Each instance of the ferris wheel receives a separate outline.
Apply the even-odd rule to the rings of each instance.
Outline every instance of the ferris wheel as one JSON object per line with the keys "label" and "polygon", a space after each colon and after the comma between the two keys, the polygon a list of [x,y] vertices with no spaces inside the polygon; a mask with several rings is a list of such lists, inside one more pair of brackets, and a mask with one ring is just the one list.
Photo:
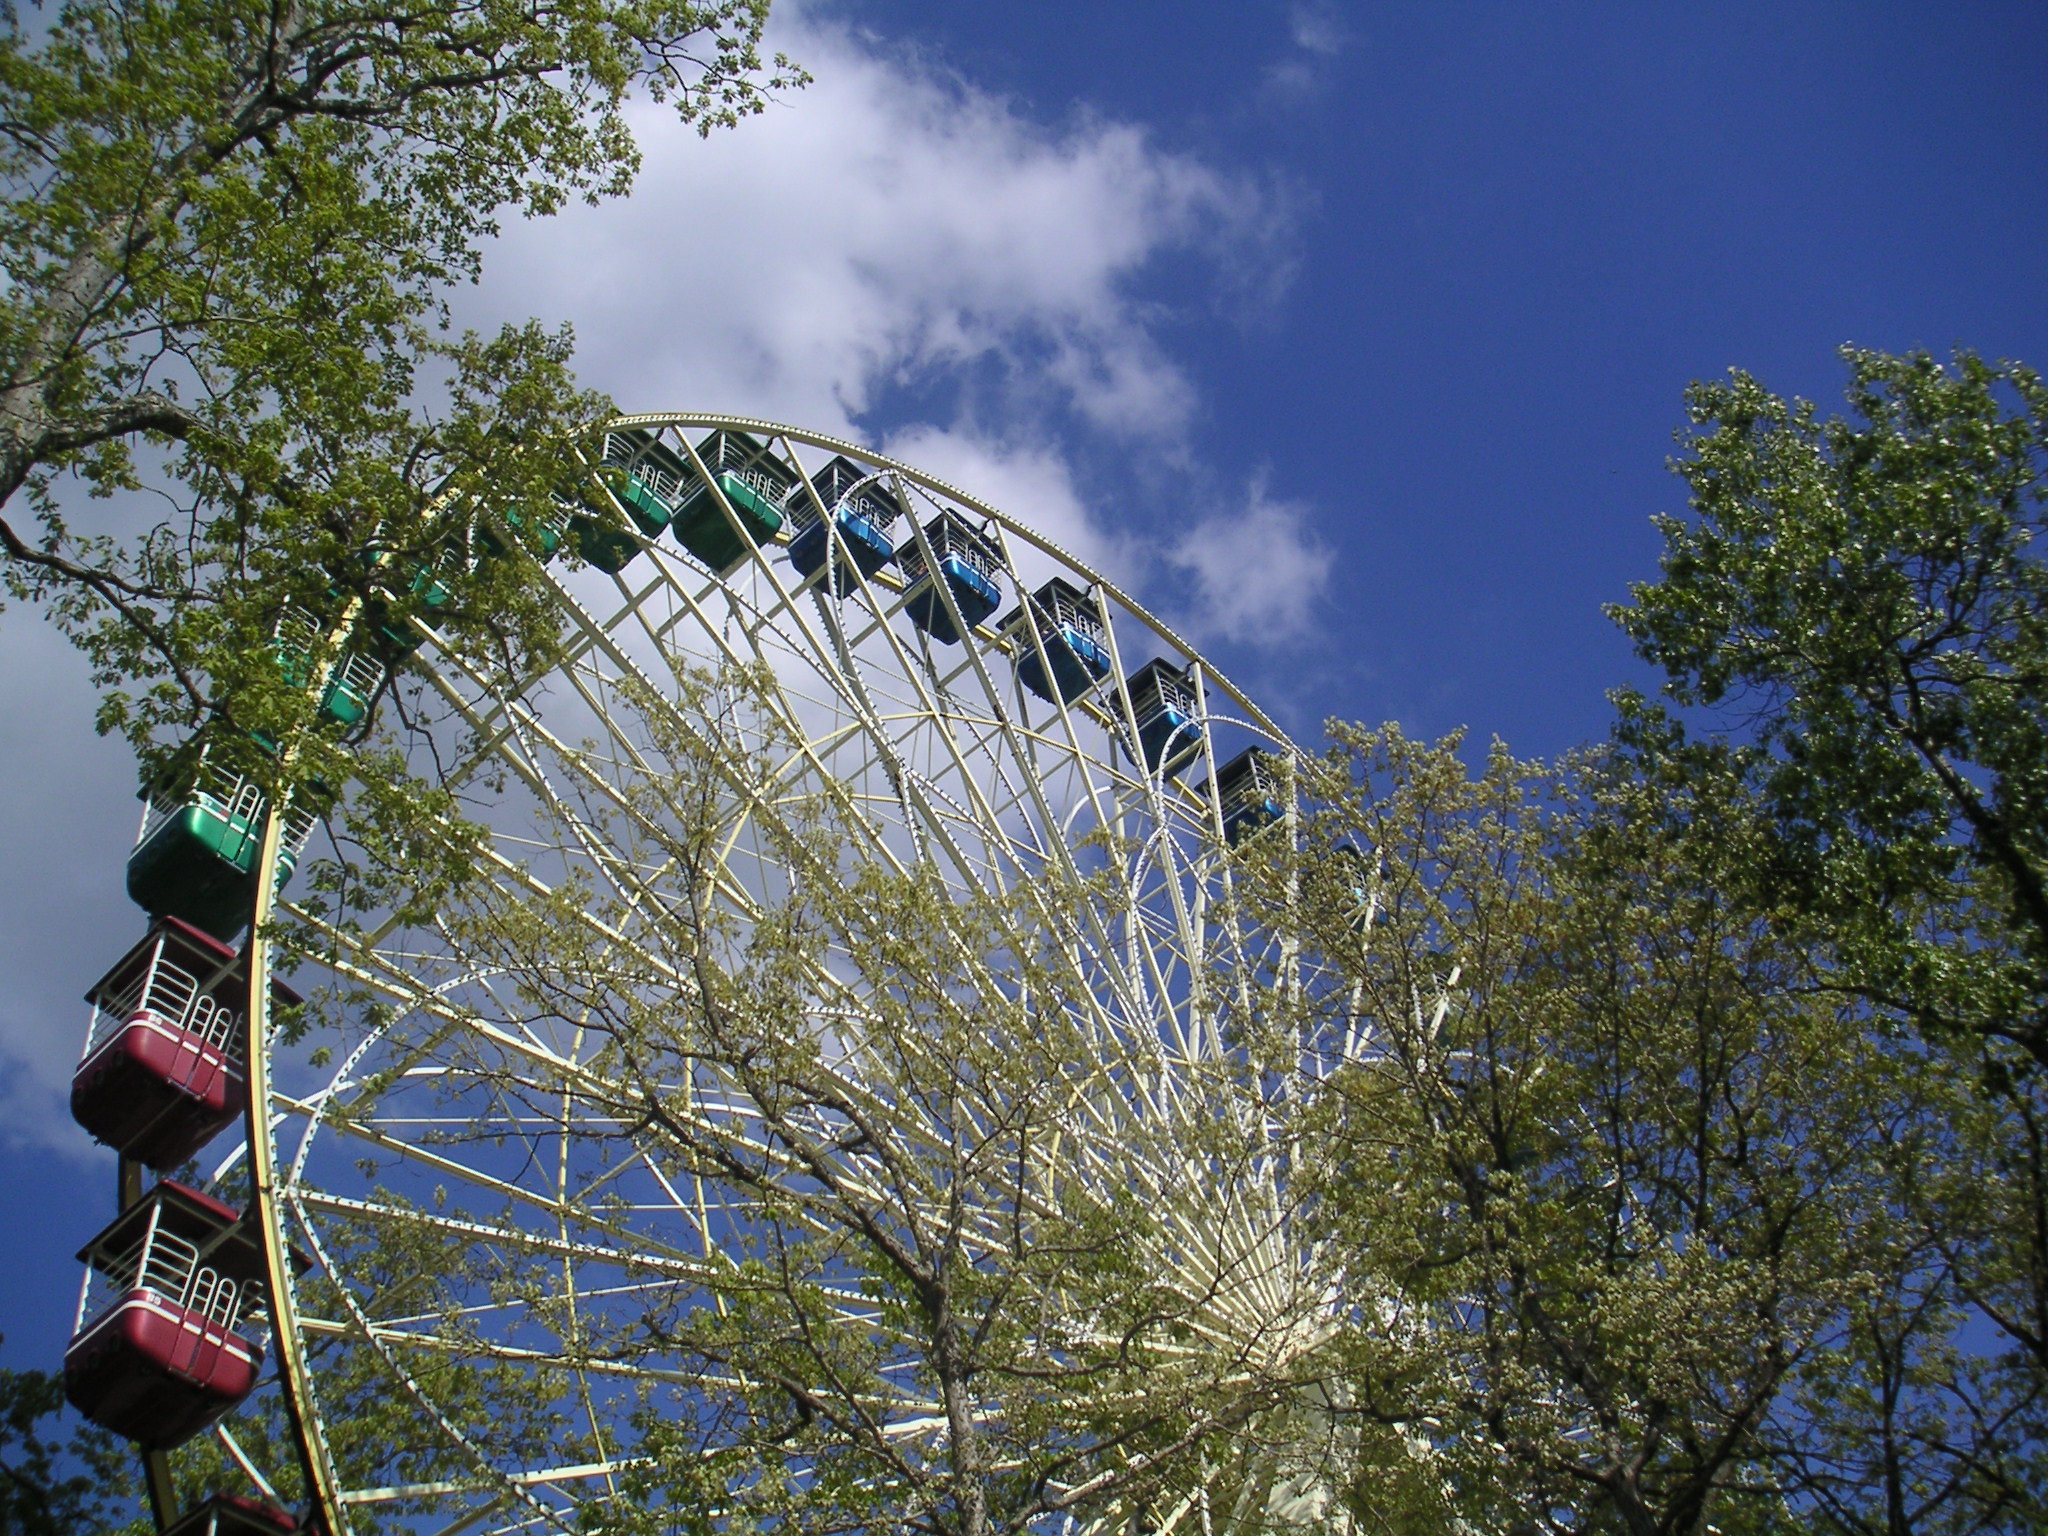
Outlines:
{"label": "ferris wheel", "polygon": [[[1291,743],[1267,715],[1127,593],[1028,527],[948,484],[854,444],[746,417],[644,414],[616,419],[588,448],[591,494],[545,512],[488,509],[459,553],[401,578],[430,596],[419,621],[351,640],[310,685],[329,718],[354,725],[395,685],[442,725],[440,775],[488,832],[478,882],[435,914],[377,914],[347,933],[284,884],[318,854],[314,805],[267,816],[260,793],[201,751],[152,795],[127,876],[151,926],[99,983],[73,1110],[123,1157],[120,1213],[92,1240],[66,1380],[84,1412],[144,1445],[160,1525],[216,1533],[281,1531],[287,1506],[321,1530],[574,1531],[628,1509],[655,1528],[777,1518],[798,1499],[837,1501],[851,1527],[958,1493],[967,1443],[985,1479],[1034,1478],[1035,1528],[1214,1532],[1333,1521],[1329,1391],[1287,1375],[1328,1334],[1330,1303],[1292,1220],[1272,1069],[1246,1070],[1226,1023],[1254,986],[1291,986],[1298,961],[1240,912],[1231,849],[1292,825]],[[467,667],[437,640],[432,599],[485,559],[538,560],[564,639],[546,670],[509,684]],[[263,934],[233,946],[252,899],[317,954],[291,984],[325,999],[321,1030],[289,1045],[267,1023],[284,987]],[[945,1316],[958,1307],[980,1319],[982,1356],[950,1373]],[[1049,1419],[1026,1406],[1063,1380],[1076,1395]]]}

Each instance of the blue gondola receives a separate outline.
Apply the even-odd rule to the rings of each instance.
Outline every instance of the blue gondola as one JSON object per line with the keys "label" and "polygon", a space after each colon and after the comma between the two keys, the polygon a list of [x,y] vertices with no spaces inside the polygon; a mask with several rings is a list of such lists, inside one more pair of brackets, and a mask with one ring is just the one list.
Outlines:
{"label": "blue gondola", "polygon": [[[1000,550],[991,537],[954,512],[943,511],[924,528],[925,539],[963,623],[970,628],[978,625],[999,607],[1003,593],[998,579],[1002,566]],[[897,558],[907,586],[905,608],[916,626],[942,643],[955,644],[962,638],[943,595],[927,567],[923,550],[913,541],[906,541]]]}
{"label": "blue gondola", "polygon": [[1034,593],[1029,603],[1038,634],[1036,643],[1021,605],[1004,627],[1014,635],[1018,650],[1017,676],[1024,686],[1049,702],[1071,703],[1086,694],[1111,672],[1112,663],[1105,630],[1095,601],[1057,576]]}
{"label": "blue gondola", "polygon": [[1146,771],[1171,775],[1186,767],[1200,751],[1205,732],[1197,717],[1197,704],[1188,669],[1176,668],[1163,658],[1153,659],[1128,678],[1128,690],[1133,713],[1133,722]]}
{"label": "blue gondola", "polygon": [[1278,821],[1283,814],[1278,780],[1272,755],[1258,748],[1247,748],[1216,770],[1215,790],[1226,841],[1233,847],[1246,837]]}
{"label": "blue gondola", "polygon": [[836,528],[843,556],[835,563],[832,579],[834,594],[843,597],[853,590],[858,578],[871,578],[894,557],[892,526],[903,513],[899,501],[885,483],[843,456],[836,457],[809,478],[828,516],[820,516],[818,505],[800,488],[791,493],[785,504],[795,531],[789,550],[792,566],[805,577],[815,574],[825,563],[832,542],[831,531]]}
{"label": "blue gondola", "polygon": [[1338,873],[1343,893],[1349,898],[1350,907],[1356,913],[1355,926],[1365,926],[1372,901],[1374,881],[1372,864],[1364,852],[1350,842],[1340,842],[1332,848],[1332,864]]}

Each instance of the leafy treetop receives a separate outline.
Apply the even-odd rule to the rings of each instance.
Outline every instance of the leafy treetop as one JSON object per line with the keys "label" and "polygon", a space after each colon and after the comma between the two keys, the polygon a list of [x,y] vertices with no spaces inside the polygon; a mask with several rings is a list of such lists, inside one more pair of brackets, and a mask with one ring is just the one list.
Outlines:
{"label": "leafy treetop", "polygon": [[[531,216],[626,191],[639,158],[625,115],[631,93],[644,91],[705,132],[762,109],[766,90],[803,83],[801,70],[759,57],[767,0],[564,0],[534,6],[451,0],[389,6],[346,0],[73,0],[43,29],[22,26],[10,8],[0,35],[0,476],[0,543],[13,596],[47,601],[94,658],[109,696],[101,721],[147,745],[166,725],[220,710],[222,658],[250,648],[285,598],[318,604],[337,569],[364,549],[417,554],[443,533],[435,518],[478,489],[513,508],[560,492],[562,440],[607,409],[568,374],[569,338],[528,324],[490,339],[450,331],[446,290],[478,274],[480,247],[507,208]],[[124,508],[92,530],[76,530],[61,487],[70,476],[101,497],[148,488],[171,507],[137,537],[120,537]],[[498,620],[498,639],[521,630],[517,604]]]}
{"label": "leafy treetop", "polygon": [[1668,762],[1733,750],[1766,798],[1773,832],[1769,854],[1741,871],[1756,896],[1827,920],[1848,986],[1930,1029],[2008,1040],[2048,1063],[2048,577],[2037,541],[2048,506],[2048,389],[2031,369],[1959,352],[1948,367],[1922,352],[1900,357],[1848,350],[1850,418],[1821,420],[1811,403],[1781,399],[1746,374],[1695,386],[1687,397],[1695,429],[1676,468],[1692,490],[1693,519],[1664,518],[1664,577],[1614,613],[1647,659],[1665,669],[1673,703],[1707,709],[1749,737],[1739,749],[1689,743],[1673,722],[1639,699],[1624,698],[1624,733]]}

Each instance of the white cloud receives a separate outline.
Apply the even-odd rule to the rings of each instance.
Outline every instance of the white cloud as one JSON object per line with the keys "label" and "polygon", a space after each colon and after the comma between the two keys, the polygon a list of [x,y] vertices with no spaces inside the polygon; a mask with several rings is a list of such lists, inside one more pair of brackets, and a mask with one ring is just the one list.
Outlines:
{"label": "white cloud", "polygon": [[1299,3],[1291,8],[1289,19],[1290,37],[1295,46],[1305,52],[1330,58],[1340,52],[1348,41],[1348,30],[1344,26],[1334,5],[1325,0],[1315,3]]}
{"label": "white cloud", "polygon": [[1267,67],[1264,77],[1269,91],[1278,96],[1297,98],[1312,94],[1324,84],[1330,65],[1351,42],[1351,34],[1333,0],[1297,0],[1288,12],[1288,51]]}
{"label": "white cloud", "polygon": [[651,104],[634,116],[646,161],[631,199],[511,229],[491,256],[484,297],[493,311],[567,315],[577,323],[583,372],[633,408],[733,407],[844,430],[890,386],[946,384],[1003,396],[989,405],[1067,404],[1099,428],[1135,438],[1173,436],[1185,427],[1196,398],[1189,380],[1160,347],[1129,285],[1162,252],[1258,239],[1266,200],[1253,185],[1157,147],[1141,128],[1091,118],[1059,132],[1032,123],[1014,104],[798,13],[777,39],[816,74],[813,86],[736,129],[701,140]]}
{"label": "white cloud", "polygon": [[[1088,509],[1077,489],[1068,462],[1055,446],[1043,442],[1002,443],[967,430],[949,430],[926,424],[895,432],[881,446],[886,453],[944,480],[987,505],[1015,517],[1070,554],[1099,570],[1130,570],[1140,562],[1129,542]],[[1012,551],[1027,587],[1040,575],[1020,551]]]}
{"label": "white cloud", "polygon": [[776,41],[814,72],[813,86],[707,142],[650,106],[635,117],[645,165],[630,199],[512,228],[490,255],[477,312],[570,318],[578,330],[580,374],[630,410],[697,409],[743,412],[858,438],[870,411],[901,419],[910,400],[919,424],[893,432],[888,446],[1126,580],[1138,577],[1137,543],[1078,496],[1061,430],[1095,434],[1166,466],[1186,463],[1198,389],[1160,342],[1161,312],[1137,292],[1139,277],[1163,254],[1194,252],[1207,259],[1219,293],[1267,295],[1284,278],[1288,201],[1249,179],[1160,148],[1142,128],[1087,115],[1057,131],[1035,122],[1012,102],[797,10],[784,13]]}
{"label": "white cloud", "polygon": [[1330,554],[1313,531],[1310,508],[1301,503],[1275,499],[1269,495],[1263,473],[1252,481],[1241,506],[1214,514],[1192,528],[1167,558],[1195,579],[1195,605],[1183,621],[1196,638],[1278,643],[1300,637],[1307,629],[1330,578]]}

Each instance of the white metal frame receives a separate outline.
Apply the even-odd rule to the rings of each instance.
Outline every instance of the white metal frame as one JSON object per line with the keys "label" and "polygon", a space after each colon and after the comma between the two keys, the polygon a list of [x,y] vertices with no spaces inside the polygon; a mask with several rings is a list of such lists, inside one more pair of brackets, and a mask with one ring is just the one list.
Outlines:
{"label": "white metal frame", "polygon": [[[490,875],[510,892],[537,892],[577,872],[653,922],[672,893],[670,868],[634,866],[610,829],[634,826],[632,786],[658,770],[625,696],[682,731],[709,729],[675,703],[691,663],[755,665],[776,681],[764,708],[778,746],[754,772],[716,786],[728,811],[716,894],[737,921],[749,922],[796,878],[762,830],[804,795],[829,797],[860,843],[854,855],[897,869],[928,862],[959,892],[1030,894],[1047,871],[1074,877],[1112,858],[1129,899],[1068,938],[1064,960],[1089,997],[1104,1094],[1078,1098],[1061,1141],[1078,1177],[1138,1183],[1181,1231],[1177,1252],[1214,1256],[1210,1272],[1181,1277],[1203,1301],[1207,1343],[1265,1337],[1279,1318],[1310,1317],[1267,1348],[1308,1349],[1321,1335],[1297,1290],[1308,1265],[1286,1227],[1282,1148],[1215,1191],[1197,1170],[1147,1162],[1159,1129],[1210,1112],[1200,1064],[1224,1050],[1221,1017],[1256,970],[1290,963],[1228,912],[1231,874],[1214,787],[1218,732],[1284,755],[1294,750],[1274,721],[1125,591],[1027,526],[949,485],[857,445],[745,417],[641,414],[609,424],[662,437],[695,472],[752,553],[720,575],[661,537],[616,576],[549,571],[569,638],[550,672],[515,690],[497,690],[431,641],[415,660],[438,707],[479,746],[452,781],[506,780]],[[683,1386],[658,1364],[590,1358],[577,1346],[577,1316],[598,1316],[613,1297],[678,1287],[724,1267],[721,1197],[700,1178],[679,1180],[652,1146],[627,1146],[600,1168],[622,1127],[590,1112],[608,1086],[590,1038],[571,1023],[528,1020],[501,979],[465,966],[440,933],[383,925],[336,968],[337,979],[381,999],[387,1012],[323,1073],[271,1060],[277,1230],[297,1235],[340,1285],[338,1316],[284,1306],[299,1338],[366,1349],[465,1473],[429,1484],[336,1487],[338,1510],[403,1502],[436,1510],[419,1529],[570,1529],[583,1499],[611,1497],[630,1464],[617,1419],[630,1394]],[[893,490],[910,531],[897,550],[920,555],[963,641],[940,646],[908,622],[906,584],[893,565],[832,595],[839,540],[817,573],[801,579],[782,554],[794,526],[756,547],[695,448],[711,430],[748,432],[795,468],[790,500],[815,498],[806,467],[843,454]],[[450,1345],[446,1302],[390,1307],[351,1286],[338,1242],[381,1221],[556,1274],[559,1290],[546,1308],[476,1290],[459,1308],[462,1344]],[[511,1465],[436,1402],[412,1365],[453,1348],[561,1383],[577,1417],[576,1454],[557,1465]],[[1046,642],[1031,594],[1055,573],[1091,596],[1114,670],[1076,701],[1042,701],[1017,681],[1016,663]],[[1185,667],[1207,776],[1145,773],[1126,677],[1154,653]],[[1025,620],[1004,630],[964,624],[923,530],[939,511],[987,528]],[[1213,1532],[1238,1522],[1201,1499],[1149,1514],[1155,1529]],[[908,1385],[885,1412],[892,1436],[929,1437],[941,1421]],[[427,1196],[398,1205],[364,1183],[364,1161],[410,1189],[455,1192],[445,1213]],[[747,1106],[711,1085],[677,1083],[697,1114],[745,1114]],[[658,973],[667,961],[631,930],[596,935]],[[845,1319],[872,1327],[873,1306],[849,1289]],[[302,1405],[317,1436],[317,1368]],[[1239,1519],[1270,1512],[1239,1487]],[[1235,997],[1211,996],[1211,973],[1226,974]],[[859,1090],[858,1049],[848,1054],[849,1088]],[[611,462],[611,436],[590,457]]]}
{"label": "white metal frame", "polygon": [[[166,938],[159,934],[151,959],[131,985],[110,996],[95,996],[82,1059],[87,1059],[128,1025],[144,1018],[152,1027],[186,1034],[238,1066],[244,1059],[243,1020],[242,1009],[218,995],[223,983],[219,975],[203,981],[165,956]],[[233,993],[242,989],[232,978],[227,984]]]}

